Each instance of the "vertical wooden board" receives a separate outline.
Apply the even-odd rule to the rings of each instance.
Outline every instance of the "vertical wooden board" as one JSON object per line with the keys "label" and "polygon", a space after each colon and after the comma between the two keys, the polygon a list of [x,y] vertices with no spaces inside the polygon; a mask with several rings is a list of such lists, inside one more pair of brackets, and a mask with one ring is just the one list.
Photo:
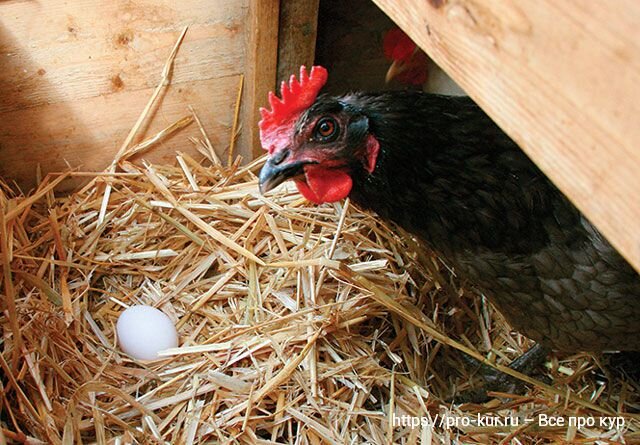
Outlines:
{"label": "vertical wooden board", "polygon": [[247,50],[242,112],[242,123],[243,131],[239,138],[240,146],[249,147],[248,151],[254,158],[263,154],[259,139],[258,121],[260,120],[259,108],[267,105],[267,94],[275,87],[277,64],[278,38],[279,0],[250,0],[247,24],[248,29],[246,46]]}
{"label": "vertical wooden board", "polygon": [[[245,70],[245,41],[248,0],[189,0],[179,3],[163,0],[97,2],[85,0],[70,3],[60,0],[33,2],[8,0],[0,3],[0,126],[0,175],[8,179],[14,179],[27,188],[33,185],[37,163],[41,163],[44,171],[59,171],[71,167],[98,171],[108,165],[160,80],[163,66],[179,34],[186,25],[190,28],[176,58],[172,81],[146,133],[149,136],[189,113],[187,106],[193,105],[204,123],[217,151],[221,156],[229,143],[238,78]],[[195,151],[187,136],[199,136],[197,128],[192,125],[175,137],[156,147],[143,157],[158,161],[171,162],[176,150]]]}
{"label": "vertical wooden board", "polygon": [[319,0],[281,0],[280,4],[278,44],[278,56],[277,77],[279,81],[288,80],[292,73],[297,73],[301,65],[312,66],[314,62],[317,34]]}
{"label": "vertical wooden board", "polygon": [[640,112],[640,3],[633,0],[615,0],[611,2],[587,2],[576,0],[560,2],[545,0],[534,2],[507,0],[496,2],[479,2],[471,0],[373,0],[399,25],[484,108],[636,268],[640,270],[640,139],[640,128],[637,117]]}

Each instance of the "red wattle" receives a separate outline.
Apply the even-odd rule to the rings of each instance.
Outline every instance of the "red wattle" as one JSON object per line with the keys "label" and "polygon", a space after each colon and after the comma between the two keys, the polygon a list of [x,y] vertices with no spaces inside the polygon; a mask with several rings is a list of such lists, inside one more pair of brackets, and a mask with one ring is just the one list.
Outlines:
{"label": "red wattle", "polygon": [[379,141],[371,134],[367,136],[366,153],[366,160],[365,167],[367,171],[371,174],[375,169],[380,149]]}
{"label": "red wattle", "polygon": [[314,203],[318,204],[338,201],[346,198],[349,194],[353,185],[351,177],[343,170],[327,168],[317,165],[306,165],[304,168],[306,180],[295,180],[296,184],[299,191],[305,198]]}

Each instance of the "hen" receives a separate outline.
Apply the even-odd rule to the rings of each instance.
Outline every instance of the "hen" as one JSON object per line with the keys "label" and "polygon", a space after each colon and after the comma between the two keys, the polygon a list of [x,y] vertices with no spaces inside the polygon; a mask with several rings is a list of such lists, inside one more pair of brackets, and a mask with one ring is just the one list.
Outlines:
{"label": "hen", "polygon": [[328,77],[325,68],[315,66],[309,74],[302,67],[299,82],[293,75],[289,85],[282,84],[282,100],[270,94],[271,110],[261,109],[261,142],[270,155],[260,174],[260,189],[265,193],[289,178],[295,181],[300,192],[313,203],[333,202],[349,196],[360,207],[374,211],[385,220],[391,221],[418,237],[489,298],[514,328],[546,347],[566,351],[640,350],[640,276],[502,130],[469,98],[426,94],[421,92],[354,93],[338,97],[316,96]]}
{"label": "hen", "polygon": [[460,86],[454,81],[424,52],[399,28],[395,27],[387,31],[383,39],[383,48],[386,58],[392,62],[386,74],[385,80],[388,84],[393,78],[404,84],[421,86],[424,92],[451,95],[467,95]]}

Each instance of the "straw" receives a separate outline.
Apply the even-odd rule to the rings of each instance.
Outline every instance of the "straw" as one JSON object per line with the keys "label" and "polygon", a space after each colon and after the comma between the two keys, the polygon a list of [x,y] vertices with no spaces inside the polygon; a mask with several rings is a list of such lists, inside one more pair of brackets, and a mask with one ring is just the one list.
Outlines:
{"label": "straw", "polygon": [[[337,444],[382,443],[633,443],[640,433],[637,411],[640,401],[638,384],[613,373],[602,379],[600,359],[586,354],[555,354],[541,371],[551,383],[515,372],[506,366],[533,344],[514,331],[492,307],[455,279],[441,261],[400,231],[349,203],[317,206],[302,199],[293,184],[286,183],[264,197],[258,191],[256,174],[265,161],[263,157],[243,166],[237,161],[220,163],[195,111],[134,147],[130,145],[154,103],[151,99],[107,172],[65,172],[42,177],[30,196],[22,195],[0,180],[0,258],[3,265],[0,357],[2,422],[0,440],[34,443],[333,443]],[[167,314],[179,330],[180,346],[160,352],[158,360],[143,363],[121,352],[114,327],[122,310],[136,304],[153,305]],[[449,397],[482,384],[463,353],[528,383],[526,394],[500,394],[484,405],[452,403]],[[202,164],[185,153],[178,153],[174,164],[162,165],[134,161],[193,120],[199,126],[203,140],[195,140],[210,163]],[[539,414],[567,418],[571,416],[623,419],[614,425],[547,427],[539,425]],[[442,419],[474,418],[478,415],[535,419],[527,425],[445,425]],[[90,182],[67,196],[54,196],[53,189],[70,175]],[[394,416],[416,418],[422,423],[415,428],[394,423]],[[231,161],[237,124],[234,120],[229,155]],[[169,78],[168,60],[158,92]]]}

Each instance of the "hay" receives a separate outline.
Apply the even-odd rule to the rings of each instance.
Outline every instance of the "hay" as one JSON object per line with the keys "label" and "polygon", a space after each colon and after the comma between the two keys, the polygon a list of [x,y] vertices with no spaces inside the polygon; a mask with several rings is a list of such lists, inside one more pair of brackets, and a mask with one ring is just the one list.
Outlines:
{"label": "hay", "polygon": [[[199,443],[203,441],[250,443],[390,443],[494,441],[517,436],[522,444],[542,439],[557,440],[569,434],[615,441],[639,426],[628,416],[621,430],[602,428],[564,429],[484,427],[447,428],[443,426],[393,427],[389,413],[422,417],[462,416],[464,412],[441,401],[470,385],[459,355],[453,348],[441,348],[443,342],[459,348],[488,349],[504,364],[528,347],[528,340],[512,332],[495,312],[444,276],[433,257],[421,264],[403,240],[371,216],[347,204],[316,206],[306,203],[289,185],[268,198],[259,194],[255,174],[263,158],[241,169],[201,165],[183,153],[175,166],[125,165],[126,174],[96,177],[95,186],[48,203],[45,198],[55,180],[48,176],[31,198],[16,197],[3,185],[2,251],[5,295],[4,336],[0,363],[4,371],[3,430],[6,438],[20,438],[22,433],[53,444],[119,438],[143,442],[150,437],[168,443]],[[480,412],[506,416],[623,414],[638,401],[632,387],[599,384],[593,376],[594,360],[578,354],[550,364],[550,375],[567,383],[558,386],[560,394],[578,394],[595,405],[590,408],[535,387],[526,395],[482,406],[463,406],[465,414]],[[118,314],[129,305],[145,303],[161,308],[178,325],[182,346],[163,352],[164,359],[147,364],[134,361],[117,349],[114,328]],[[101,182],[109,179],[112,189],[103,223],[97,223],[102,200]]]}
{"label": "hay", "polygon": [[[513,331],[488,304],[459,286],[444,267],[410,239],[348,203],[316,206],[303,200],[289,183],[268,197],[260,195],[255,175],[265,159],[241,167],[238,159],[223,167],[194,112],[131,149],[129,139],[106,173],[73,172],[45,177],[31,196],[22,196],[0,180],[2,285],[2,425],[0,442],[59,443],[294,443],[298,444],[421,443],[538,443],[574,441],[585,443],[631,443],[638,438],[639,421],[627,412],[638,410],[638,385],[617,378],[599,379],[597,359],[584,354],[551,358],[547,375],[555,382],[553,387],[520,375],[532,385],[525,396],[507,394],[484,405],[454,406],[444,400],[475,385],[476,379],[459,350],[502,368],[529,347],[531,342]],[[119,313],[134,303],[158,306],[175,322],[181,338],[180,347],[163,352],[160,361],[137,362],[119,350],[114,328]],[[126,160],[193,121],[200,126],[203,139],[195,141],[208,163],[179,152],[175,165],[136,165]],[[539,424],[540,415],[598,419],[621,415],[623,424],[546,427]],[[85,188],[66,196],[53,196],[54,187],[69,176],[93,176]],[[476,418],[520,419],[518,425],[478,424]],[[418,426],[394,425],[394,417],[419,419]]]}

